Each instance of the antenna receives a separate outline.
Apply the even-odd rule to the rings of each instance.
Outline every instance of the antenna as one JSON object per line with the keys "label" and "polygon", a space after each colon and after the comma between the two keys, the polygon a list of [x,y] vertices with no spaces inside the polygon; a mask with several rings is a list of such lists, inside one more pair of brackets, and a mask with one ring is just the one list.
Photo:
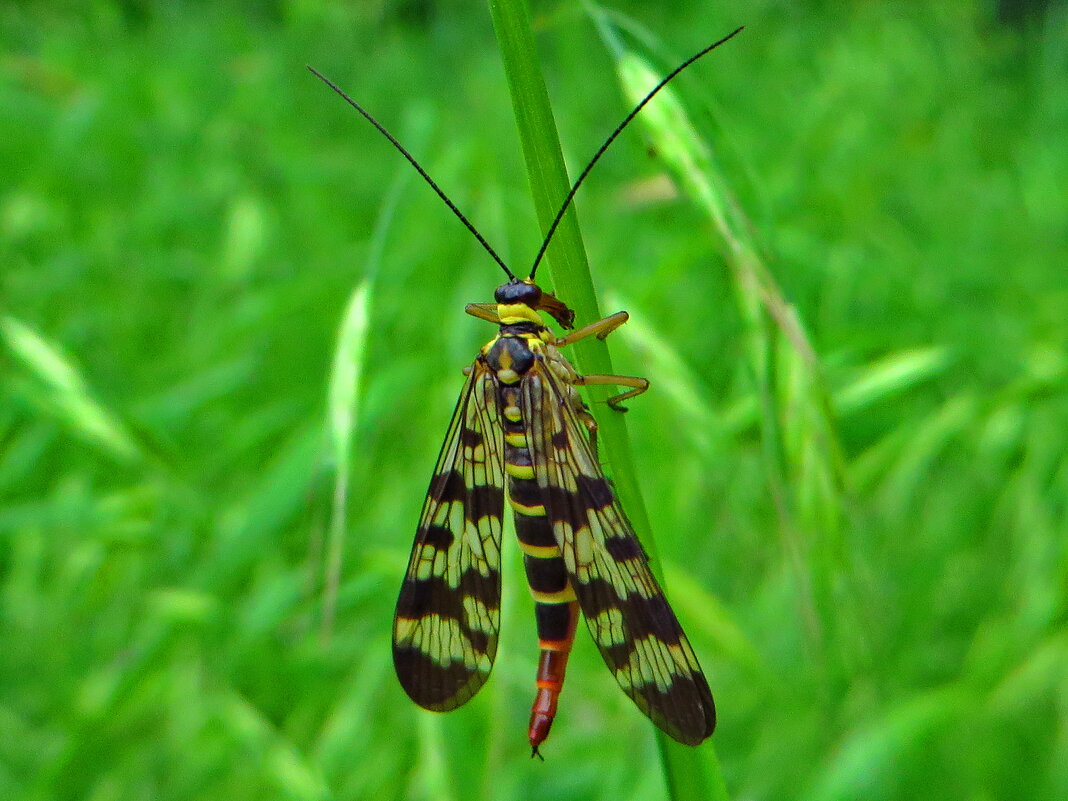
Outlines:
{"label": "antenna", "polygon": [[516,280],[515,276],[501,258],[469,220],[457,207],[404,146],[400,144],[390,132],[354,100],[334,83],[309,65],[307,69],[355,109],[383,135],[408,161],[455,215],[474,236],[483,247],[504,271],[511,280]]}
{"label": "antenna", "polygon": [[606,139],[583,170],[571,188],[550,226],[534,261],[530,274],[532,279],[545,254],[548,246],[564,215],[579,188],[596,163],[623,130],[652,98],[669,82],[685,69],[708,53],[725,43],[739,33],[745,26],[741,26],[728,35],[705,48],[685,61],[659,82],[632,110]]}

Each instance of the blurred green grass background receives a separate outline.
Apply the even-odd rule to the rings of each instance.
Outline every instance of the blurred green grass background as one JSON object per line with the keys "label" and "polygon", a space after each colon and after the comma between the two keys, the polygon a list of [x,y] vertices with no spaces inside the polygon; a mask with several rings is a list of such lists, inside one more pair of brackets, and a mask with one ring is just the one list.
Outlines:
{"label": "blurred green grass background", "polygon": [[[393,604],[431,468],[466,365],[493,329],[462,314],[463,303],[490,299],[499,271],[390,147],[303,69],[309,62],[337,80],[397,134],[512,265],[526,264],[539,243],[487,8],[476,2],[91,3],[6,4],[0,15],[0,797],[13,799],[658,798],[665,794],[649,726],[616,686],[582,633],[545,763],[531,762],[524,735],[534,672],[534,628],[514,548],[508,570],[501,651],[491,684],[464,709],[441,717],[414,709],[393,678],[388,641]],[[616,367],[654,382],[627,417],[670,596],[710,677],[721,717],[714,741],[731,796],[740,799],[1068,798],[1068,201],[1068,18],[1062,5],[1009,22],[988,2],[854,3],[617,3],[612,6],[659,73],[738,25],[748,30],[680,79],[676,90],[745,217],[774,282],[807,333],[832,414],[809,392],[786,337],[769,336],[755,355],[752,312],[705,213],[682,197],[637,127],[619,141],[579,195],[579,212],[603,306],[630,310],[632,322],[612,338]],[[625,111],[612,52],[579,4],[534,2],[531,9],[566,154],[574,174]],[[327,612],[330,510],[339,469],[349,484],[337,597]]]}

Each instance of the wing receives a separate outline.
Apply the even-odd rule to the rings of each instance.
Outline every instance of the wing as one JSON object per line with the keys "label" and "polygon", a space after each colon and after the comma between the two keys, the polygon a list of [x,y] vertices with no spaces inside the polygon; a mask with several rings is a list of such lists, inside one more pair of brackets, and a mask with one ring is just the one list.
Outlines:
{"label": "wing", "polygon": [[544,493],[545,505],[588,628],[603,657],[622,689],[659,728],[683,744],[696,745],[712,734],[715,724],[715,710],[712,695],[693,651],[648,564],[648,559],[608,480],[604,476],[583,419],[584,405],[572,385],[552,371],[551,365],[543,358],[524,376],[522,390],[526,406],[527,434],[534,460],[535,476]]}
{"label": "wing", "polygon": [[394,664],[401,684],[414,702],[427,709],[446,712],[467,702],[487,681],[496,652],[500,617],[500,556],[503,504],[503,437],[495,375],[477,360],[458,400],[425,501],[395,615],[393,639]]}

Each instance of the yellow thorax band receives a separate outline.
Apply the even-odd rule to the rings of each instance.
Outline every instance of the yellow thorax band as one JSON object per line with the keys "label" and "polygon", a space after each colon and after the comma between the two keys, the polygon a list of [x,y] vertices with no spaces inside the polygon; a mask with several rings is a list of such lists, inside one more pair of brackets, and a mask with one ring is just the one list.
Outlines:
{"label": "yellow thorax band", "polygon": [[512,324],[525,321],[532,322],[539,325],[544,325],[543,321],[538,312],[526,305],[527,304],[498,304],[498,316],[502,324]]}

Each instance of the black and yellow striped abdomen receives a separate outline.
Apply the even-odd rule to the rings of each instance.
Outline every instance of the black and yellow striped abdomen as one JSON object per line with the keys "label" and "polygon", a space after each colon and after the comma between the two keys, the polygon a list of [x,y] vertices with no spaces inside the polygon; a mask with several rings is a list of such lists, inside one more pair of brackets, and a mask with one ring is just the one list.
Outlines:
{"label": "black and yellow striped abdomen", "polygon": [[567,660],[573,641],[579,613],[577,599],[547,511],[544,491],[535,478],[534,458],[527,437],[528,427],[521,399],[520,385],[525,375],[542,355],[542,341],[533,329],[512,333],[507,330],[519,326],[502,326],[502,333],[485,351],[486,364],[497,374],[499,403],[504,434],[504,468],[507,479],[508,500],[513,512],[517,539],[524,556],[524,568],[534,602],[540,654],[537,682],[538,692],[532,708],[529,737],[535,751],[548,735],[563,683]]}
{"label": "black and yellow striped abdomen", "polygon": [[[568,582],[568,575],[546,511],[543,490],[536,481],[532,452],[527,441],[527,425],[520,399],[520,382],[540,356],[541,342],[533,332],[519,334],[503,333],[489,347],[485,355],[488,366],[497,373],[499,383],[498,390],[504,436],[504,467],[507,478],[508,501],[513,510],[518,541],[523,552],[528,579],[534,599],[539,605],[538,618],[553,616],[550,610],[540,610],[541,605],[556,606],[575,600],[575,595]],[[542,631],[539,625],[539,638],[553,640],[561,638]]]}

